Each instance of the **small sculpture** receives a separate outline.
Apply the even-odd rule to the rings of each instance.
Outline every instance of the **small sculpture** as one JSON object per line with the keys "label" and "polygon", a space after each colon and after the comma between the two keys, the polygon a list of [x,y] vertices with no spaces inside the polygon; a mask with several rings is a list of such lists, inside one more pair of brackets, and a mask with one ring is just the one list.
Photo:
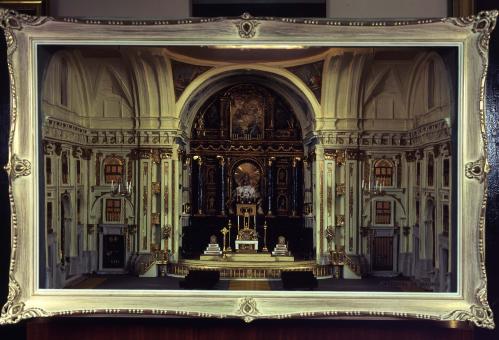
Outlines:
{"label": "small sculpture", "polygon": [[278,241],[274,249],[274,251],[272,251],[272,255],[277,256],[287,256],[290,254],[286,243],[286,238],[282,235],[278,237]]}
{"label": "small sculpture", "polygon": [[214,255],[218,256],[222,254],[222,252],[218,243],[217,242],[217,237],[214,235],[212,235],[211,234],[209,243],[205,251],[204,252],[205,255]]}

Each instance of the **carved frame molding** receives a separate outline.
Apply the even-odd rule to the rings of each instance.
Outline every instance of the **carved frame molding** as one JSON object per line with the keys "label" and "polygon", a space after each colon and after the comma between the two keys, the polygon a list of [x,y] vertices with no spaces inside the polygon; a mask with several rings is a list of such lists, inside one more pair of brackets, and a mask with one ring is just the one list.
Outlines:
{"label": "carved frame molding", "polygon": [[[489,166],[487,160],[487,142],[485,132],[485,101],[484,96],[485,80],[488,64],[488,46],[491,32],[495,26],[498,12],[494,10],[463,18],[386,21],[350,21],[319,19],[254,18],[245,13],[241,18],[226,18],[141,21],[36,17],[16,13],[12,10],[0,9],[0,25],[6,37],[11,110],[9,145],[9,162],[5,167],[9,176],[9,196],[11,208],[11,259],[9,271],[9,293],[7,302],[2,308],[0,324],[16,323],[25,318],[68,315],[111,314],[171,315],[201,317],[235,317],[250,321],[256,318],[332,317],[388,317],[442,320],[469,321],[480,327],[494,328],[492,310],[487,301],[487,283],[484,259],[486,176]],[[33,145],[21,141],[33,129],[29,122],[34,114],[28,106],[29,101],[26,97],[30,74],[21,74],[20,64],[33,54],[27,41],[39,39],[65,40],[75,38],[124,40],[149,35],[167,39],[178,33],[178,39],[195,39],[196,31],[206,28],[204,39],[215,39],[229,43],[268,42],[294,43],[312,40],[327,42],[321,35],[335,36],[338,43],[353,40],[367,44],[373,39],[381,43],[387,33],[392,41],[404,38],[415,41],[431,33],[433,41],[444,40],[461,43],[471,55],[476,48],[478,58],[472,57],[474,64],[466,64],[464,72],[472,92],[465,92],[476,97],[466,109],[469,117],[479,120],[476,125],[482,132],[476,137],[470,137],[462,156],[468,168],[457,171],[464,174],[461,186],[471,190],[473,198],[479,198],[479,212],[473,213],[474,206],[462,212],[470,222],[476,214],[478,220],[467,228],[478,227],[477,238],[471,238],[472,245],[464,250],[471,263],[465,276],[463,290],[453,297],[407,297],[402,308],[398,299],[389,299],[377,296],[361,299],[359,307],[347,307],[337,295],[276,293],[272,295],[249,291],[244,297],[239,293],[225,293],[196,295],[171,292],[162,295],[170,298],[157,304],[137,293],[127,292],[113,296],[104,292],[40,291],[35,285],[34,278],[26,272],[34,269],[36,254],[32,254],[35,217],[25,213],[34,201],[23,202],[20,196],[23,191],[35,187],[36,161]],[[478,83],[472,82],[471,74],[479,70]],[[19,263],[21,258],[31,258],[33,262]]]}

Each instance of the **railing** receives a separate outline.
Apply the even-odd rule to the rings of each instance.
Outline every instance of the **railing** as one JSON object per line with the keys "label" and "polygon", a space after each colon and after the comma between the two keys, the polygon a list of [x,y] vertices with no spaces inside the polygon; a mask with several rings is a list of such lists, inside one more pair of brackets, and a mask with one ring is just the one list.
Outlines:
{"label": "railing", "polygon": [[315,277],[320,278],[332,276],[333,272],[331,266],[327,265],[319,265],[312,263],[309,265],[295,266],[285,266],[281,268],[248,267],[242,268],[234,268],[212,265],[208,266],[206,265],[186,263],[173,263],[168,266],[168,274],[175,276],[185,277],[190,270],[215,270],[220,272],[220,277],[235,279],[233,278],[256,279],[280,279],[282,271],[312,271]]}
{"label": "railing", "polygon": [[134,270],[137,275],[144,275],[153,265],[158,264],[168,264],[168,253],[160,250],[161,251],[156,251],[152,253],[144,254],[139,255],[139,256],[135,263]]}
{"label": "railing", "polygon": [[347,266],[356,274],[360,276],[362,276],[362,272],[361,265],[357,263],[343,251],[331,251],[330,254],[330,261],[333,266],[342,266],[346,265]]}

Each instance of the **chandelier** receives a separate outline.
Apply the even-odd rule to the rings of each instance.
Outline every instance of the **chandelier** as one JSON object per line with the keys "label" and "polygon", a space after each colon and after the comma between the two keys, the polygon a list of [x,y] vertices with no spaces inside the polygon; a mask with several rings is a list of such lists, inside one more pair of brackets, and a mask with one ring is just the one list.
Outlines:
{"label": "chandelier", "polygon": [[131,181],[129,181],[124,184],[122,184],[120,180],[117,184],[113,181],[111,181],[111,190],[110,192],[112,196],[118,196],[125,197],[129,198],[132,194],[132,188]]}
{"label": "chandelier", "polygon": [[366,181],[369,182],[367,183],[363,179],[361,185],[362,186],[362,190],[365,194],[374,196],[383,195],[385,194],[384,186],[384,182],[378,179],[374,178],[370,181]]}

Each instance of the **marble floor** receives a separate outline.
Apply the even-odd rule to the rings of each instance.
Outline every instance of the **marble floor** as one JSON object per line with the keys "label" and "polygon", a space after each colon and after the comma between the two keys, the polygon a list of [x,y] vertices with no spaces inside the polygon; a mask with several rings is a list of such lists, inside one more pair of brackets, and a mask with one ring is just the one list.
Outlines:
{"label": "marble floor", "polygon": [[[179,282],[183,279],[170,277],[165,277],[143,278],[130,275],[90,275],[83,278],[68,289],[128,289],[159,290],[163,289],[172,290],[179,289]],[[340,280],[332,279],[324,279],[318,280],[318,287],[314,290],[321,291],[364,291],[387,292],[423,292],[426,290],[420,289],[410,278],[400,277],[369,277],[359,280],[344,279]],[[269,281],[265,280],[220,280],[213,289],[220,290],[282,290],[282,282],[278,280]]]}

